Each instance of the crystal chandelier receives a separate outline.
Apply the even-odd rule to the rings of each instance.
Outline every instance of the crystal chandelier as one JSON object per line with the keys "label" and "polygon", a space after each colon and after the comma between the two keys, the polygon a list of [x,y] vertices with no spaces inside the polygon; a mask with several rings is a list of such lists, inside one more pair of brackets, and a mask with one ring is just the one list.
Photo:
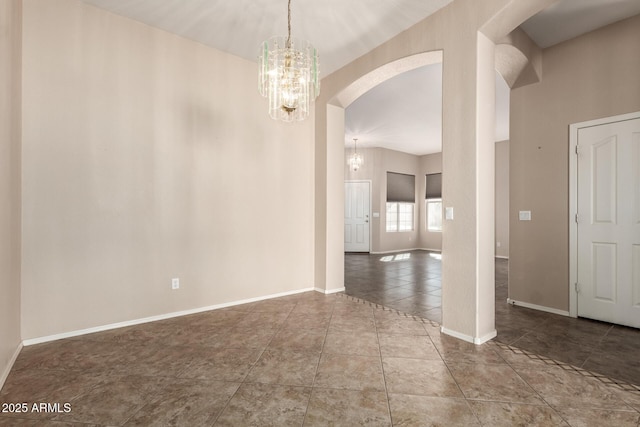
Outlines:
{"label": "crystal chandelier", "polygon": [[356,171],[361,167],[363,163],[363,159],[361,155],[357,152],[357,138],[354,138],[354,149],[353,153],[349,156],[348,162],[349,166],[350,169],[355,172]]}
{"label": "crystal chandelier", "polygon": [[291,0],[288,1],[288,36],[275,36],[262,43],[259,59],[259,90],[262,96],[269,98],[269,114],[271,118],[288,122],[304,120],[309,114],[310,105],[318,95],[320,88],[318,55],[316,50],[309,42],[291,37]]}

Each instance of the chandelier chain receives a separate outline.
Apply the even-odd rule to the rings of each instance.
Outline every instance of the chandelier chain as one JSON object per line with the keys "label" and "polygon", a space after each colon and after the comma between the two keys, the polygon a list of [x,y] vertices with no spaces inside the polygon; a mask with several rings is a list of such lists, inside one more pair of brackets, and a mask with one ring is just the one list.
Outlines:
{"label": "chandelier chain", "polygon": [[288,0],[288,33],[287,44],[287,48],[290,48],[291,44],[291,0]]}

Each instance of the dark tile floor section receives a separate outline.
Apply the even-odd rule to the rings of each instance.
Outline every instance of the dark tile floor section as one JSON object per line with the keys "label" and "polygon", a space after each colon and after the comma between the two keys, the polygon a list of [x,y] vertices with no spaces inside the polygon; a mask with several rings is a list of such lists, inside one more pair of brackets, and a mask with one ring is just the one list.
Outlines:
{"label": "dark tile floor section", "polygon": [[[527,354],[579,368],[620,381],[640,386],[640,330],[584,319],[575,319],[506,304],[508,293],[508,260],[496,259],[496,327],[499,336],[494,340]],[[440,254],[426,251],[412,251],[390,255],[345,254],[345,280],[346,294],[438,322],[441,322],[441,265]]]}
{"label": "dark tile floor section", "polygon": [[[441,334],[437,323],[343,294],[325,296],[316,291],[32,346],[23,349],[0,394],[0,426],[166,426],[311,426],[322,425],[369,426],[410,426],[433,425],[460,426],[640,426],[640,392],[619,386],[582,370],[515,347],[520,339],[544,339],[533,332],[555,334],[555,341],[545,342],[544,349],[573,344],[574,340],[584,344],[592,334],[603,334],[582,365],[586,365],[597,352],[618,357],[618,350],[632,352],[638,342],[624,329],[546,315],[516,307],[504,307],[498,317],[512,329],[500,339],[478,346]],[[417,270],[400,276],[421,276]]]}
{"label": "dark tile floor section", "polygon": [[[311,292],[297,295],[37,345],[24,348],[0,394],[0,403],[27,403],[27,412],[15,412],[15,405],[0,415],[0,426],[128,426],[132,425],[237,426],[391,426],[445,425],[450,426],[562,426],[637,426],[640,421],[640,395],[556,364],[518,352],[492,341],[480,347],[440,334],[438,324],[341,294],[329,296]],[[51,405],[37,412],[40,402]]]}
{"label": "dark tile floor section", "polygon": [[441,267],[440,254],[426,251],[409,251],[411,252],[383,255],[357,254],[345,254],[345,293],[352,296],[440,323],[441,319]]}

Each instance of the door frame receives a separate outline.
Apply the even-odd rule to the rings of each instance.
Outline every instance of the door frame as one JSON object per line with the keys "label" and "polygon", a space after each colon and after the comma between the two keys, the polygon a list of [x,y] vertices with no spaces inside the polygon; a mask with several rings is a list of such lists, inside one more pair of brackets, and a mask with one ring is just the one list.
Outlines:
{"label": "door frame", "polygon": [[569,239],[569,313],[571,317],[578,317],[578,311],[577,280],[578,278],[578,231],[576,217],[577,213],[578,171],[578,158],[577,153],[578,137],[578,133],[580,129],[636,119],[640,119],[640,111],[636,112],[596,119],[578,123],[570,124],[569,129]]}
{"label": "door frame", "polygon": [[[372,253],[372,233],[373,229],[372,222],[373,218],[372,205],[372,193],[373,187],[372,180],[345,180],[344,182],[345,184],[352,183],[369,183],[369,248],[368,252],[362,252],[365,253]],[[344,228],[344,214],[343,216],[343,230]],[[344,192],[344,186],[342,191]],[[344,193],[343,197],[344,199]],[[346,253],[346,251],[343,252]]]}

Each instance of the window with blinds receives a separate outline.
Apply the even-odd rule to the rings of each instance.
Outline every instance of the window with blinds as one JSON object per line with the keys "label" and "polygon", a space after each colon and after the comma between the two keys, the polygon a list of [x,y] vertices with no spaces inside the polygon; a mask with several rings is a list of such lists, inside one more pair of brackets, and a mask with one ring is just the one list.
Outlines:
{"label": "window with blinds", "polygon": [[415,181],[415,176],[411,175],[391,172],[387,172],[387,193],[386,216],[386,232],[397,232],[410,231],[414,230]]}

